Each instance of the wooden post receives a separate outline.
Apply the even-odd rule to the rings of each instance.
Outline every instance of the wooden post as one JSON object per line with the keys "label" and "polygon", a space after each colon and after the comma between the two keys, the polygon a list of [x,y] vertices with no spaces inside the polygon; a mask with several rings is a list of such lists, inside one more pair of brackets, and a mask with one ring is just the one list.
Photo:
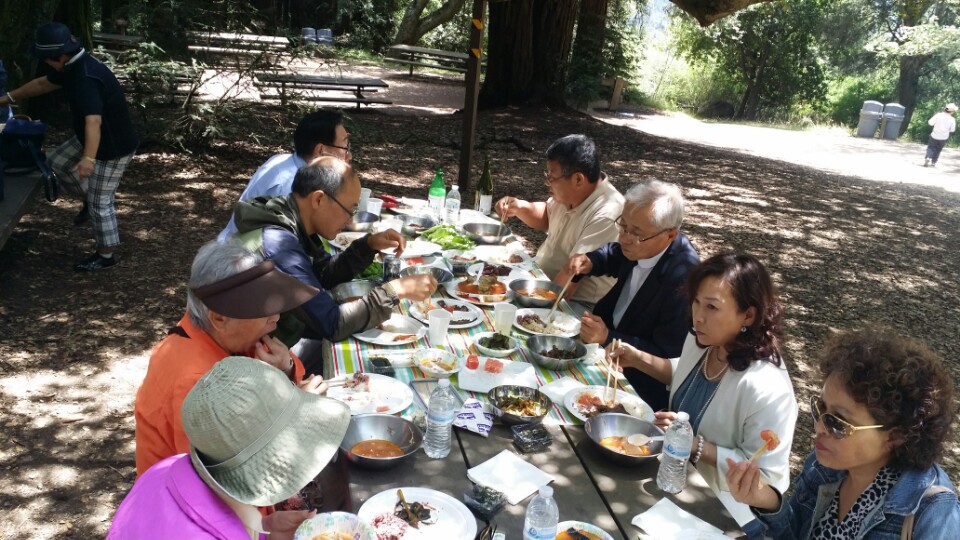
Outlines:
{"label": "wooden post", "polygon": [[470,38],[470,48],[468,55],[466,78],[466,88],[464,110],[464,120],[462,131],[460,160],[458,178],[458,183],[461,193],[465,192],[470,186],[470,174],[477,119],[477,106],[480,83],[480,71],[482,56],[482,41],[487,0],[474,0]]}

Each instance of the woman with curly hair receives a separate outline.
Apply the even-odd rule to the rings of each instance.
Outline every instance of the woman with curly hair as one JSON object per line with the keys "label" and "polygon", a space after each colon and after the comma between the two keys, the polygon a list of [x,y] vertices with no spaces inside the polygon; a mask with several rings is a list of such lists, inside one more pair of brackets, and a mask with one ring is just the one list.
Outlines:
{"label": "woman with curly hair", "polygon": [[791,497],[784,502],[781,490],[759,482],[756,466],[748,462],[730,463],[726,478],[734,498],[751,506],[767,528],[767,535],[776,539],[883,539],[887,538],[960,539],[960,505],[954,488],[944,470],[935,463],[941,456],[955,416],[954,384],[939,358],[922,343],[899,337],[885,328],[840,335],[827,344],[819,368],[824,379],[821,395],[812,395],[810,405],[815,427],[815,451],[808,456]]}
{"label": "woman with curly hair", "polygon": [[[689,273],[686,285],[687,298],[691,298],[693,328],[678,359],[669,360],[656,357],[625,344],[610,349],[611,357],[620,359],[622,366],[635,367],[670,387],[670,410],[656,413],[656,424],[665,430],[681,411],[687,412],[696,435],[690,460],[715,492],[726,491],[727,459],[745,460],[766,443],[759,434],[764,430],[774,430],[782,443],[756,460],[760,473],[768,483],[784,491],[789,485],[789,457],[798,408],[780,350],[782,338],[781,320],[782,310],[777,291],[766,269],[755,257],[746,254],[722,253],[705,260]],[[728,508],[747,534],[759,532],[760,527],[747,506],[730,501]]]}

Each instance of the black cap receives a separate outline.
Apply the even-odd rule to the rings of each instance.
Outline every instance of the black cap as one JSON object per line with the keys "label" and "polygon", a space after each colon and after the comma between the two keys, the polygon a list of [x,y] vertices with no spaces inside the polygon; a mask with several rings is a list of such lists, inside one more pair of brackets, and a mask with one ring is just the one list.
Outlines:
{"label": "black cap", "polygon": [[71,33],[68,27],[62,23],[53,22],[40,25],[35,32],[35,42],[30,49],[31,54],[41,59],[56,58],[62,55],[76,50],[80,47],[76,39]]}

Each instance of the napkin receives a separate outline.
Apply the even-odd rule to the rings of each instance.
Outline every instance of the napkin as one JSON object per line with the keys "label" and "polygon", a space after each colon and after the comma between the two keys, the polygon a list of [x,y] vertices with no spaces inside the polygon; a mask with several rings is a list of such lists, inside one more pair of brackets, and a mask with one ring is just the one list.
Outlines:
{"label": "napkin", "polygon": [[478,400],[474,398],[470,398],[465,401],[463,406],[457,413],[454,420],[454,425],[479,434],[485,437],[488,437],[493,421],[492,407],[488,404],[483,404]]}
{"label": "napkin", "polygon": [[714,534],[722,534],[723,531],[682,509],[670,500],[663,498],[646,511],[634,517],[631,523],[659,540],[671,540],[678,536],[682,531],[696,530]]}
{"label": "napkin", "polygon": [[497,490],[505,494],[509,503],[515,505],[555,479],[551,475],[528,463],[509,450],[504,450],[496,456],[468,470],[467,475],[469,479],[475,483]]}
{"label": "napkin", "polygon": [[564,404],[564,399],[567,393],[572,389],[585,386],[584,384],[569,376],[565,376],[557,380],[544,385],[539,388],[541,392],[545,393],[555,404]]}

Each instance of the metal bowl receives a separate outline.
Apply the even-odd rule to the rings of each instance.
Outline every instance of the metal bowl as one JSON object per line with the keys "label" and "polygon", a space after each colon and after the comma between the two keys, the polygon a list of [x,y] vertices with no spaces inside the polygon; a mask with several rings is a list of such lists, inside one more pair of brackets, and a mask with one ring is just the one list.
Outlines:
{"label": "metal bowl", "polygon": [[[572,338],[554,335],[532,335],[526,339],[526,347],[536,364],[544,369],[553,370],[563,370],[574,364],[581,362],[588,353],[584,344]],[[569,359],[558,359],[541,354],[548,351],[554,347],[565,350],[574,350],[577,358]]]}
{"label": "metal bowl", "polygon": [[372,230],[374,226],[381,219],[378,215],[365,211],[361,211],[354,216],[352,221],[346,224],[342,230],[354,232],[367,232]]}
{"label": "metal bowl", "polygon": [[370,293],[377,284],[374,280],[360,280],[342,283],[329,290],[335,301],[340,304],[355,300]]}
{"label": "metal bowl", "polygon": [[589,418],[585,424],[585,431],[600,453],[610,458],[610,460],[623,465],[636,466],[652,460],[656,460],[662,450],[662,441],[649,442],[648,446],[651,451],[649,456],[633,456],[621,453],[598,444],[600,440],[606,437],[617,436],[628,436],[636,434],[643,434],[651,437],[663,435],[663,431],[651,423],[629,415],[617,413],[604,413]]}
{"label": "metal bowl", "polygon": [[402,277],[411,275],[426,274],[432,274],[438,283],[445,283],[454,279],[453,273],[446,269],[434,266],[419,265],[405,268],[399,272]]}
{"label": "metal bowl", "polygon": [[536,308],[551,308],[556,299],[550,300],[531,297],[520,293],[520,291],[535,289],[546,289],[559,295],[562,291],[563,287],[549,280],[521,279],[517,279],[510,282],[509,288],[514,291],[515,300],[517,304],[523,307]]}
{"label": "metal bowl", "polygon": [[[511,425],[537,423],[541,422],[553,405],[552,400],[545,394],[536,389],[523,386],[511,385],[496,386],[488,392],[488,401],[493,406],[495,416],[499,417],[504,424]],[[522,416],[504,412],[501,407],[507,398],[529,398],[539,404],[542,411],[541,415],[531,416]]]}
{"label": "metal bowl", "polygon": [[[366,468],[382,470],[391,468],[410,458],[421,447],[423,436],[422,431],[410,421],[397,416],[382,414],[366,414],[353,416],[340,446],[348,461]],[[376,458],[357,455],[350,451],[356,444],[372,439],[383,439],[398,445],[405,452],[402,456],[390,458]]]}
{"label": "metal bowl", "polygon": [[465,233],[469,237],[475,242],[479,244],[500,244],[503,239],[512,234],[508,226],[497,223],[467,223],[462,226]]}
{"label": "metal bowl", "polygon": [[[438,225],[437,219],[431,216],[401,215],[400,218],[402,225],[401,230],[403,234],[413,237],[419,236],[422,231]],[[411,225],[416,225],[420,228],[411,227]]]}

